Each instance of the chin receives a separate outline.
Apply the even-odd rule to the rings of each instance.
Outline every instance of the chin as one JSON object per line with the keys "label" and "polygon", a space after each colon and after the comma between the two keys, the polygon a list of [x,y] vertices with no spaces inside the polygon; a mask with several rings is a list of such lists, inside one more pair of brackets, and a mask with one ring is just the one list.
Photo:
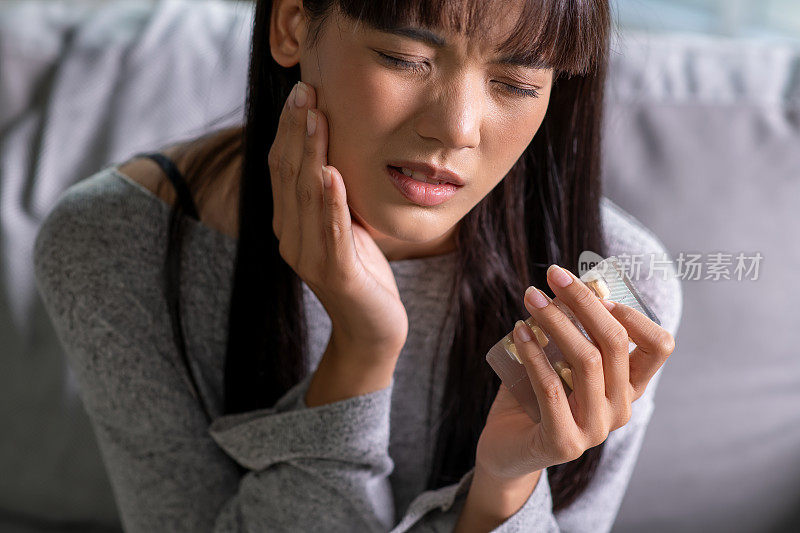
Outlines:
{"label": "chin", "polygon": [[353,194],[348,196],[348,205],[352,218],[368,230],[371,235],[388,237],[414,244],[422,244],[438,238],[448,231],[457,221],[452,216],[459,206],[454,205],[431,207],[424,207],[409,203],[389,185],[389,189],[385,190],[380,187],[365,187],[355,191],[362,194]]}
{"label": "chin", "polygon": [[[442,227],[440,223],[426,222],[410,216],[401,214],[395,217],[388,216],[384,213],[377,217],[366,216],[366,223],[364,223],[364,217],[351,208],[351,214],[354,219],[363,226],[375,240],[389,239],[413,245],[423,245],[441,237],[445,232],[435,230]],[[426,227],[430,231],[420,231],[420,227]]]}

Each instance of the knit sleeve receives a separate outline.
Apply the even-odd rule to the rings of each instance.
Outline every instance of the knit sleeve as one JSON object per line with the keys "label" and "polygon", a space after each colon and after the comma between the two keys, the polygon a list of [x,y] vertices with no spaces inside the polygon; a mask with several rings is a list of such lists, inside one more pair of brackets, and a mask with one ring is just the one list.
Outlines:
{"label": "knit sleeve", "polygon": [[[311,374],[289,389],[271,408],[218,417],[209,424],[185,383],[173,343],[159,342],[154,332],[170,323],[164,307],[144,298],[140,279],[143,266],[135,261],[143,246],[131,228],[118,226],[136,213],[118,212],[119,206],[99,206],[77,194],[60,202],[42,224],[34,245],[34,272],[40,295],[62,344],[97,439],[126,531],[351,531],[394,532],[452,531],[465,501],[473,471],[467,472],[458,483],[418,494],[402,517],[396,517],[389,476],[395,466],[388,452],[390,410],[394,379],[387,388],[320,406],[308,407],[304,401]],[[524,506],[494,531],[609,531],[630,477],[653,406],[654,377],[645,395],[634,403],[632,421],[609,435],[600,466],[587,490],[568,507],[554,514],[546,469]],[[669,323],[676,325],[680,310],[666,298],[653,303],[657,314],[675,308]],[[652,298],[670,291],[656,282],[644,291]],[[241,476],[237,464],[246,470]]]}
{"label": "knit sleeve", "polygon": [[[605,442],[600,462],[589,485],[570,505],[555,512],[548,477],[548,469],[544,469],[533,491],[521,508],[492,531],[496,533],[554,533],[562,531],[594,533],[610,531],[620,506],[641,448],[643,438],[653,410],[652,395],[657,383],[652,383],[643,396],[632,403],[632,417],[626,425],[611,432]],[[460,516],[474,471],[473,468],[456,484],[433,491],[426,491],[415,499],[400,522],[390,533],[438,533],[452,532]]]}
{"label": "knit sleeve", "polygon": [[303,399],[314,374],[310,374],[285,394],[273,408],[217,418],[209,428],[211,436],[230,457],[250,471],[242,479],[239,494],[227,501],[216,525],[226,531],[279,531],[310,530],[321,527],[327,531],[387,531],[394,518],[394,505],[388,477],[394,465],[388,453],[389,437],[389,411],[394,379],[385,389],[310,408]]}
{"label": "knit sleeve", "polygon": [[[67,195],[44,220],[35,241],[33,259],[37,287],[63,348],[94,430],[126,532],[273,531],[389,531],[395,516],[389,478],[394,465],[388,454],[390,402],[394,381],[386,388],[309,409],[304,400],[311,374],[285,393],[271,408],[217,417],[210,425],[184,380],[173,343],[156,342],[163,336],[154,334],[169,323],[161,305],[154,305],[139,281],[147,269],[135,261],[144,248],[130,230],[119,226],[128,214],[123,206],[102,206],[78,194]],[[236,463],[247,469],[241,477]]]}

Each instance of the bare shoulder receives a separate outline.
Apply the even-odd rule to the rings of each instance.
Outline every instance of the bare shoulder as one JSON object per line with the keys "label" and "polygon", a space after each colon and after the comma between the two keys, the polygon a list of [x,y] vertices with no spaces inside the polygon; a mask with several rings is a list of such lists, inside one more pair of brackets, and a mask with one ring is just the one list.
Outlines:
{"label": "bare shoulder", "polygon": [[[236,239],[238,235],[238,200],[239,164],[232,164],[222,175],[214,179],[214,183],[210,185],[208,193],[194,199],[197,205],[201,222],[215,230]],[[170,206],[174,204],[177,196],[174,188],[161,167],[152,159],[145,157],[135,157],[125,162],[118,167],[119,172],[150,191],[155,196]],[[173,161],[182,175],[187,176],[188,157],[180,157],[186,153],[188,143],[167,146],[157,150]],[[204,150],[202,144],[197,151],[192,153],[200,153]],[[212,145],[214,139],[210,138],[207,144]],[[238,158],[234,163],[239,163]]]}
{"label": "bare shoulder", "polygon": [[[160,166],[151,159],[144,157],[136,157],[119,166],[118,171],[147,189],[170,206],[174,203],[176,195],[173,187],[166,186],[168,179],[162,170]],[[176,153],[176,147],[158,149],[158,151],[174,161]],[[180,172],[185,175],[184,169],[177,165]]]}

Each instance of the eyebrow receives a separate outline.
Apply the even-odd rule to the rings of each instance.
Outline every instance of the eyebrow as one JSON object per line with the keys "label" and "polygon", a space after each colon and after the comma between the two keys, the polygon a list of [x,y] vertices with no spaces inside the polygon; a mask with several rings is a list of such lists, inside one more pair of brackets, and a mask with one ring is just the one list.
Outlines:
{"label": "eyebrow", "polygon": [[[405,26],[406,27],[385,28],[379,30],[391,34],[397,35],[419,41],[435,48],[443,48],[448,45],[445,38],[425,28]],[[547,69],[552,68],[545,61],[540,58],[531,56],[523,53],[515,53],[498,58],[493,63],[505,65],[518,66],[533,69]]]}

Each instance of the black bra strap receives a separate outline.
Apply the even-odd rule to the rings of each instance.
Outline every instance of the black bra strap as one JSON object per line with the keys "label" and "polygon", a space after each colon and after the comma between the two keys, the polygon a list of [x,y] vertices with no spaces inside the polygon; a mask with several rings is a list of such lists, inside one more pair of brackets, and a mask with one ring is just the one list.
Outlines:
{"label": "black bra strap", "polygon": [[[166,294],[167,302],[170,312],[173,335],[181,360],[187,372],[189,390],[194,398],[199,401],[208,421],[212,421],[212,416],[208,407],[200,394],[200,390],[189,362],[181,322],[181,316],[178,293],[181,285],[180,253],[170,253],[176,243],[179,250],[181,246],[180,233],[177,242],[173,240],[173,234],[176,230],[178,220],[176,211],[170,218],[169,228],[170,234],[165,262],[166,275],[172,279],[173,290]],[[146,157],[155,161],[167,175],[172,183],[177,193],[179,203],[184,213],[199,221],[196,208],[185,180],[173,162],[161,153],[153,152],[151,153],[139,153],[134,157]]]}
{"label": "black bra strap", "polygon": [[176,191],[181,207],[186,214],[196,220],[199,220],[198,213],[187,184],[177,167],[171,159],[158,152],[151,152],[149,153],[139,153],[134,157],[146,157],[152,159],[160,166],[172,183]]}

